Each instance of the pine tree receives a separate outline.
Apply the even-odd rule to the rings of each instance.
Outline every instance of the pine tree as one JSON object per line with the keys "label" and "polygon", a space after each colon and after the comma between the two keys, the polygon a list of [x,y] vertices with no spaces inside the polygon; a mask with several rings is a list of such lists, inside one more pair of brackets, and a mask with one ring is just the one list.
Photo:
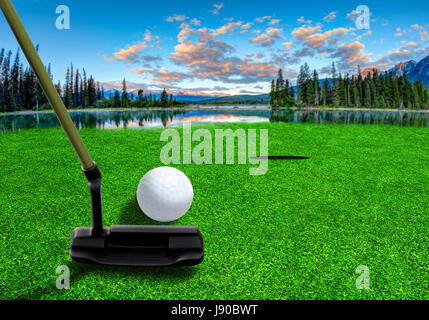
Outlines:
{"label": "pine tree", "polygon": [[74,107],[77,108],[80,106],[81,106],[79,86],[79,82],[80,78],[79,69],[77,69],[76,72],[74,87],[73,102]]}
{"label": "pine tree", "polygon": [[301,67],[299,72],[297,84],[298,84],[298,102],[301,104],[307,105],[307,107],[310,103],[311,105],[314,100],[314,93],[312,80],[310,75],[310,71],[309,67],[307,63],[304,63]]}
{"label": "pine tree", "polygon": [[126,81],[124,77],[123,82],[122,90],[121,105],[123,107],[128,107],[129,105],[129,100],[127,90]]}
{"label": "pine tree", "polygon": [[160,100],[161,106],[165,108],[166,106],[167,108],[168,100],[167,93],[165,89],[166,88],[164,88],[161,94]]}
{"label": "pine tree", "polygon": [[328,104],[328,81],[326,78],[323,82],[322,97],[322,104],[325,106],[329,105]]}
{"label": "pine tree", "polygon": [[20,55],[19,57],[20,51],[18,48],[15,58],[14,62],[11,69],[10,80],[10,84],[11,84],[10,88],[12,92],[11,93],[14,102],[14,106],[19,108],[20,94],[19,81]]}
{"label": "pine tree", "polygon": [[96,100],[98,101],[102,100],[101,89],[101,85],[99,81],[97,81],[97,85]]}
{"label": "pine tree", "polygon": [[88,107],[89,105],[89,99],[88,84],[86,71],[83,67],[83,96],[82,103],[84,107]]}
{"label": "pine tree", "polygon": [[69,88],[68,94],[69,94],[67,98],[69,101],[69,103],[70,107],[74,106],[74,88],[73,84],[74,76],[74,68],[72,63],[71,62],[70,69],[70,73]]}
{"label": "pine tree", "polygon": [[349,79],[349,75],[348,73],[345,79],[345,106],[347,106],[348,107],[352,105],[351,98],[351,81]]}
{"label": "pine tree", "polygon": [[273,79],[271,83],[270,97],[270,103],[271,107],[277,106],[275,104],[275,80]]}
{"label": "pine tree", "polygon": [[336,105],[340,106],[344,106],[346,97],[345,96],[345,82],[342,77],[341,72],[338,77],[337,86],[338,104]]}
{"label": "pine tree", "polygon": [[392,84],[392,105],[394,108],[398,108],[401,109],[403,105],[402,98],[401,100],[400,86],[400,82],[399,78],[394,78]]}
{"label": "pine tree", "polygon": [[62,96],[61,82],[59,80],[58,82],[55,86],[56,89],[59,95]]}
{"label": "pine tree", "polygon": [[363,102],[363,106],[369,108],[371,107],[371,91],[369,77],[366,77],[362,84],[363,88],[363,95],[364,97]]}
{"label": "pine tree", "polygon": [[314,104],[315,106],[319,106],[320,102],[320,88],[318,74],[316,70],[314,70],[313,75],[313,84],[314,100]]}
{"label": "pine tree", "polygon": [[89,78],[87,88],[88,86],[88,105],[91,106],[95,106],[96,102],[96,84],[91,74]]}
{"label": "pine tree", "polygon": [[12,92],[11,88],[10,69],[10,64],[12,53],[13,52],[9,50],[4,59],[2,67],[2,77],[3,99],[2,103],[4,107],[2,111],[7,112],[14,111],[14,104]]}
{"label": "pine tree", "polygon": [[354,78],[352,80],[351,87],[352,105],[356,107],[360,107],[361,106],[360,93],[357,84],[358,80]]}
{"label": "pine tree", "polygon": [[113,104],[114,107],[120,107],[121,105],[121,101],[120,96],[118,90],[115,89],[114,91]]}
{"label": "pine tree", "polygon": [[332,104],[335,106],[339,106],[340,104],[339,87],[336,70],[335,62],[332,62],[331,72],[332,80],[332,94],[331,92],[332,98]]}
{"label": "pine tree", "polygon": [[372,80],[368,74],[368,81],[371,93],[371,102],[370,107],[374,108],[378,108],[377,101],[377,92],[375,82],[376,84],[377,73],[374,72],[372,76]]}

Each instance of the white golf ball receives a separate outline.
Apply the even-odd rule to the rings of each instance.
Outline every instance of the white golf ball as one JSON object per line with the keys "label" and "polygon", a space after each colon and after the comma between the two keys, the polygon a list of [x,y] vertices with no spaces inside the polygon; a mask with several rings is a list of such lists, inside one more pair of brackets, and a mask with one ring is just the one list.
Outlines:
{"label": "white golf ball", "polygon": [[185,215],[191,206],[193,199],[193,188],[191,182],[185,174],[179,170],[171,167],[158,167],[145,174],[138,185],[137,194],[138,203],[142,211],[151,219],[161,222],[170,222],[178,219]]}

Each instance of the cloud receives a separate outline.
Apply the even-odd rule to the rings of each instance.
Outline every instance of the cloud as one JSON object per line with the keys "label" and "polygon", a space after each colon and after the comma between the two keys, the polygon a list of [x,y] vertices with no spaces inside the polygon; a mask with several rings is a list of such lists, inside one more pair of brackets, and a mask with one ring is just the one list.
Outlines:
{"label": "cloud", "polygon": [[284,39],[284,38],[281,34],[282,31],[283,33],[283,29],[279,28],[269,28],[267,29],[266,30],[266,34],[267,34],[272,38],[280,39]]}
{"label": "cloud", "polygon": [[214,39],[218,35],[214,32],[210,32],[206,29],[208,28],[200,28],[202,29],[198,29],[197,31],[200,36],[199,42],[206,42]]}
{"label": "cloud", "polygon": [[219,15],[220,11],[224,6],[224,3],[221,2],[213,5],[214,9],[209,12],[215,15]]}
{"label": "cloud", "polygon": [[333,11],[334,12],[331,12],[326,16],[322,19],[326,22],[333,22],[331,21],[335,20],[337,12]]}
{"label": "cloud", "polygon": [[270,25],[274,25],[278,24],[281,20],[279,19],[273,19],[267,24]]}
{"label": "cloud", "polygon": [[114,59],[118,60],[119,61],[134,62],[138,62],[139,58],[139,52],[144,49],[149,47],[148,46],[146,42],[147,41],[143,41],[131,46],[129,46],[126,48],[113,53]]}
{"label": "cloud", "polygon": [[220,34],[223,35],[229,32],[229,31],[233,31],[242,26],[243,23],[240,21],[236,22],[230,22],[225,25],[224,25],[214,31],[216,31],[216,34]]}
{"label": "cloud", "polygon": [[[204,90],[186,89],[184,89],[177,92],[176,95],[194,96],[205,97],[211,97],[226,96],[230,96],[230,94],[222,92],[219,92],[211,94],[204,92]],[[229,88],[226,88],[226,90],[229,90]]]}
{"label": "cloud", "polygon": [[396,28],[396,33],[393,35],[396,37],[403,37],[407,35],[406,30],[402,31],[401,30],[400,28]]}
{"label": "cloud", "polygon": [[142,62],[159,62],[163,61],[163,58],[161,56],[157,55],[158,56],[147,55],[143,55],[139,57]]}
{"label": "cloud", "polygon": [[245,23],[247,24],[243,24],[241,27],[241,33],[245,33],[249,31],[249,30],[253,25],[253,23]]}
{"label": "cloud", "polygon": [[[150,30],[147,29],[143,37],[145,39],[133,45],[129,45],[124,48],[112,53],[112,56],[102,55],[104,59],[110,62],[115,61],[120,61],[135,64],[141,64],[148,67],[153,63],[157,65],[164,59],[159,55],[142,54],[147,49],[153,48],[154,46],[151,42],[157,45],[160,43],[159,36],[152,34]],[[128,67],[127,65],[124,67]]]}
{"label": "cloud", "polygon": [[408,37],[415,31],[420,32],[419,35],[419,37],[422,42],[426,42],[428,39],[428,34],[424,27],[418,24],[414,24],[410,26],[410,29],[406,29],[396,28],[395,38],[396,37],[402,38],[404,37]]}
{"label": "cloud", "polygon": [[275,16],[262,16],[264,17],[259,17],[255,18],[255,21],[259,23],[263,23],[265,20],[268,20],[274,17]]}
{"label": "cloud", "polygon": [[340,69],[347,70],[351,68],[355,68],[358,65],[364,66],[369,63],[370,59],[370,55],[364,52],[365,45],[357,41],[353,42],[340,44],[335,51],[336,52],[331,53],[330,58],[338,58],[339,60],[338,64]]}
{"label": "cloud", "polygon": [[[347,36],[350,30],[342,27],[329,30],[325,32],[321,32],[321,28],[319,25],[315,27],[307,27],[305,24],[303,27],[297,28],[292,31],[292,35],[299,41],[304,41],[305,45],[314,49],[319,49],[323,47],[327,44],[335,44],[341,39]],[[326,51],[326,48],[323,49]]]}
{"label": "cloud", "polygon": [[180,21],[184,21],[188,19],[188,17],[187,16],[174,14],[175,15],[166,18],[166,21],[169,22]]}
{"label": "cloud", "polygon": [[153,40],[159,40],[159,36],[154,36],[152,35],[150,30],[146,29],[144,37],[144,40],[149,42]]}
{"label": "cloud", "polygon": [[262,47],[266,47],[270,46],[274,44],[274,40],[273,40],[266,34],[262,34],[256,37],[248,41],[251,43],[256,44],[254,45],[259,45]]}
{"label": "cloud", "polygon": [[420,45],[415,42],[411,41],[407,43],[402,47],[405,48],[409,48],[411,47],[416,48],[420,46]]}
{"label": "cloud", "polygon": [[428,32],[426,31],[422,31],[420,34],[420,40],[423,42],[427,42],[429,38]]}
{"label": "cloud", "polygon": [[206,42],[214,39],[220,35],[224,35],[230,32],[233,32],[238,29],[241,29],[241,33],[244,33],[248,31],[252,25],[252,23],[243,24],[242,20],[237,22],[230,22],[216,29],[207,29],[206,27],[198,29],[193,28],[186,22],[182,23],[179,27],[180,31],[177,37],[179,43],[185,42],[192,36],[200,36],[199,42]]}
{"label": "cloud", "polygon": [[[298,64],[300,61],[300,57],[297,57],[293,55],[291,55],[287,52],[284,52],[280,54],[272,53],[271,55],[275,65],[280,68],[284,69],[285,72],[286,68],[285,67]],[[289,70],[289,76],[292,77],[294,76],[294,70]]]}
{"label": "cloud", "polygon": [[314,50],[311,50],[311,49],[307,47],[303,47],[302,49],[295,51],[292,55],[296,58],[313,57],[315,54]]}
{"label": "cloud", "polygon": [[231,89],[231,88],[220,86],[216,86],[212,87],[198,87],[182,89],[184,90],[201,91],[226,91]]}
{"label": "cloud", "polygon": [[319,33],[309,35],[305,41],[305,43],[306,45],[315,49],[322,47],[325,43],[325,41],[327,37],[325,34]]}
{"label": "cloud", "polygon": [[178,43],[179,42],[183,42],[187,40],[189,36],[195,35],[196,34],[196,30],[192,29],[188,23],[182,23],[179,27],[181,30],[177,36]]}
{"label": "cloud", "polygon": [[174,52],[170,54],[170,60],[176,65],[188,68],[190,73],[197,79],[205,79],[227,83],[253,83],[263,81],[268,81],[275,73],[276,69],[272,63],[255,62],[247,58],[243,59],[231,55],[237,51],[234,47],[224,41],[212,39],[205,42],[188,40],[175,46]]}
{"label": "cloud", "polygon": [[357,21],[355,20],[362,14],[359,11],[353,10],[351,12],[346,15],[346,19],[348,19],[352,21],[353,22]]}
{"label": "cloud", "polygon": [[115,58],[114,57],[110,57],[104,54],[101,56],[106,60],[111,62],[115,60]]}
{"label": "cloud", "polygon": [[411,28],[417,31],[423,31],[424,29],[424,27],[418,24],[415,24],[411,25]]}
{"label": "cloud", "polygon": [[287,51],[288,51],[293,47],[293,43],[291,42],[283,42],[282,45],[284,46],[284,50]]}
{"label": "cloud", "polygon": [[298,19],[296,20],[300,23],[311,24],[312,22],[312,20],[305,20],[305,18],[306,17],[302,16]]}
{"label": "cloud", "polygon": [[141,69],[133,69],[132,72],[139,75],[147,74],[147,73],[152,75],[153,76],[152,83],[155,83],[159,85],[161,84],[165,84],[176,83],[188,78],[192,77],[191,76],[182,72],[175,72],[169,71],[163,68],[161,70],[157,70],[144,68],[139,68]]}
{"label": "cloud", "polygon": [[250,75],[255,77],[259,77],[266,78],[271,76],[277,72],[277,68],[276,68],[271,64],[264,63],[260,62],[253,62],[249,60],[242,60],[238,65],[238,69],[242,74],[246,75]]}
{"label": "cloud", "polygon": [[195,18],[191,20],[190,23],[191,24],[195,26],[199,26],[201,25],[201,21]]}
{"label": "cloud", "polygon": [[308,37],[310,35],[321,31],[321,29],[320,25],[318,25],[314,27],[309,27],[305,25],[298,28],[295,28],[292,32],[292,34],[296,39],[301,40]]}
{"label": "cloud", "polygon": [[284,39],[283,35],[280,33],[284,30],[280,28],[273,28],[271,27],[266,29],[266,33],[258,35],[258,36],[254,38],[249,40],[249,42],[262,47],[268,47],[274,44],[275,43],[274,39]]}

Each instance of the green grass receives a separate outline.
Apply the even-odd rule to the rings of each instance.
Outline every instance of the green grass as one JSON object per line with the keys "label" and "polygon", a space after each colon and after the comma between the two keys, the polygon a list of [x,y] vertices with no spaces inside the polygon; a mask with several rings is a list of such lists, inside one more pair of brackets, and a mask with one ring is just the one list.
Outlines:
{"label": "green grass", "polygon": [[[307,155],[310,161],[271,161],[266,176],[249,176],[249,168],[253,165],[183,165],[175,166],[188,175],[194,186],[194,203],[187,215],[174,224],[198,225],[204,235],[206,257],[201,265],[190,268],[160,269],[138,269],[89,266],[73,263],[68,256],[70,233],[74,227],[90,225],[90,203],[86,184],[75,155],[60,129],[26,130],[18,132],[0,133],[0,299],[423,299],[429,299],[429,211],[429,133],[427,128],[404,128],[389,126],[376,126],[288,124],[242,124],[227,126],[231,128],[269,128],[270,155]],[[159,154],[164,142],[159,142],[160,130],[129,130],[107,131],[88,129],[80,132],[103,173],[104,224],[144,224],[151,223],[139,210],[135,197],[138,181],[148,170],[161,165]],[[59,291],[55,288],[56,267],[65,264],[71,269],[71,289]],[[370,268],[371,289],[359,290],[355,288],[356,267],[365,264]]]}

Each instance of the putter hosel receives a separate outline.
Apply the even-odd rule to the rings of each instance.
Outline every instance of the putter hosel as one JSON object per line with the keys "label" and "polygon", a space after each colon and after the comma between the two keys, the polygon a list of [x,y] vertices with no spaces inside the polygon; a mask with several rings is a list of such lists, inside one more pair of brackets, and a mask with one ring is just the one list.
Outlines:
{"label": "putter hosel", "polygon": [[102,208],[101,187],[102,175],[98,165],[94,162],[92,167],[88,169],[82,168],[82,170],[86,177],[88,181],[88,187],[90,194],[91,200],[92,226],[92,232],[94,236],[102,235],[104,231],[103,227],[102,216]]}

